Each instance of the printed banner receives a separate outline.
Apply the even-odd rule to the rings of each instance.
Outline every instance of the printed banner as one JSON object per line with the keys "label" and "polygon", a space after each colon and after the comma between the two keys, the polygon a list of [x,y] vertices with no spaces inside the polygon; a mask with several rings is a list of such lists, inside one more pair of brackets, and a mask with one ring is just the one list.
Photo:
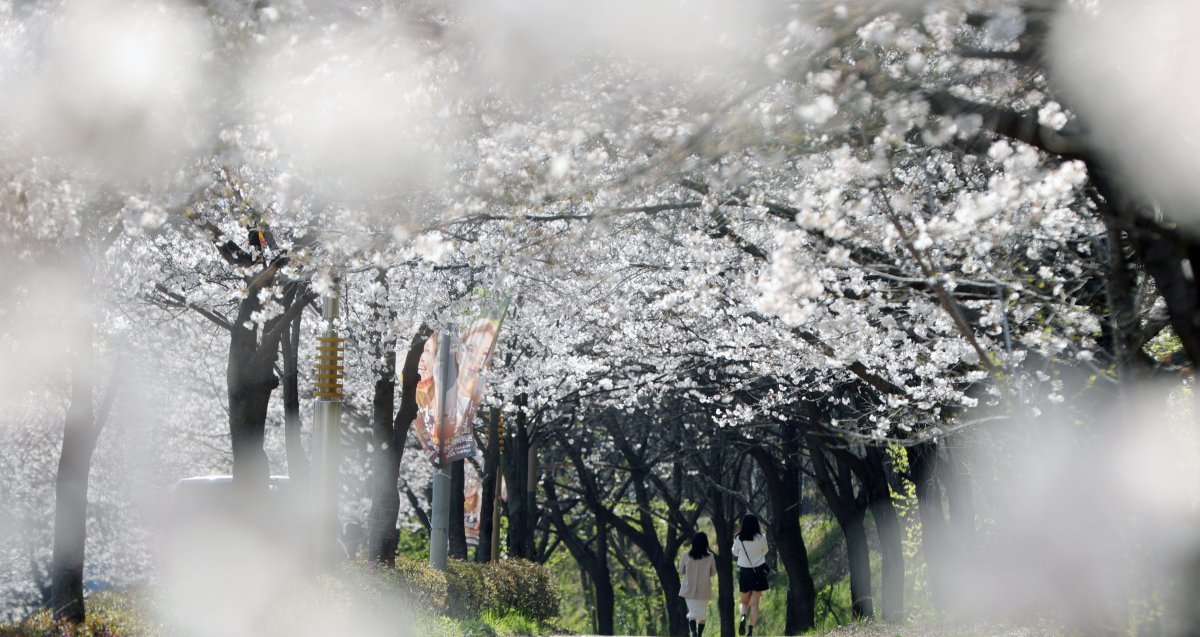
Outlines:
{"label": "printed banner", "polygon": [[413,427],[429,460],[437,465],[475,456],[476,448],[472,427],[474,416],[482,401],[486,382],[486,372],[507,307],[506,299],[497,306],[490,306],[458,334],[430,336],[419,362],[419,379],[416,394],[418,412]]}
{"label": "printed banner", "polygon": [[464,488],[464,525],[467,544],[473,546],[478,544],[481,525],[481,517],[483,498],[482,476],[479,469],[483,461],[482,454],[476,454],[474,462],[464,462],[465,475]]}
{"label": "printed banner", "polygon": [[437,379],[434,372],[440,337],[436,332],[427,338],[418,366],[419,377],[415,394],[418,412],[412,424],[412,428],[420,443],[426,458],[435,465],[438,463],[439,449],[434,440],[437,429],[437,420],[434,416],[435,411],[434,406],[437,394]]}

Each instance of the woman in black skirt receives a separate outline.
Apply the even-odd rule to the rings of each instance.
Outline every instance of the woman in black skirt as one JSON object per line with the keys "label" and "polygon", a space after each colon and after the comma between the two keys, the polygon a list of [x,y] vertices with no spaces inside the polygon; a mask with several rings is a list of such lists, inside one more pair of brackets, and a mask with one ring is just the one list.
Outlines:
{"label": "woman in black skirt", "polygon": [[752,635],[759,615],[759,604],[762,592],[769,588],[766,564],[767,542],[758,519],[754,514],[747,514],[743,519],[740,529],[735,535],[731,553],[737,558],[739,581],[739,588],[741,592],[739,635]]}

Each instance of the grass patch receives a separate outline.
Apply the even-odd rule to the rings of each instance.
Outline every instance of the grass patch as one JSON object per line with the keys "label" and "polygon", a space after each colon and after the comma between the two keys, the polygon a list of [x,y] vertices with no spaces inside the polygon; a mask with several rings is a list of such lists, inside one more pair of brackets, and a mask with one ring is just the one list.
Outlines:
{"label": "grass patch", "polygon": [[489,612],[484,614],[483,621],[491,627],[497,637],[544,635],[549,633],[546,628],[541,625],[536,621],[529,618],[520,613],[515,612],[503,614]]}

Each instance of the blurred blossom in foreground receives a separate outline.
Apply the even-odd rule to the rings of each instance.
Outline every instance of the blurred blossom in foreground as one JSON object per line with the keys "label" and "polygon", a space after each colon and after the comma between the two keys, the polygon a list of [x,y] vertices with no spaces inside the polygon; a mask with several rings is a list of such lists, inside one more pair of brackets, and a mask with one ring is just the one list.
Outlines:
{"label": "blurred blossom in foreground", "polygon": [[6,104],[0,107],[0,125],[15,147],[4,150],[19,157],[49,155],[65,163],[68,168],[92,174],[107,182],[141,182],[160,175],[207,140],[211,124],[205,100],[211,99],[204,90],[209,37],[205,21],[193,10],[158,2],[77,1],[66,3],[63,13],[45,27],[34,18],[18,30],[26,34],[25,49],[12,52],[3,73]]}
{"label": "blurred blossom in foreground", "polygon": [[1200,476],[1199,434],[1190,387],[1158,388],[1114,398],[1116,403],[1084,409],[1065,405],[1034,419],[1013,418],[987,430],[986,440],[972,446],[979,516],[991,521],[977,537],[977,550],[965,545],[955,551],[948,589],[956,611],[973,618],[1022,620],[1047,614],[1065,621],[1070,628],[1088,631],[1120,629],[1146,618],[1139,616],[1138,603],[1164,603],[1168,623],[1185,622],[1194,605],[1200,540],[1197,492]]}
{"label": "blurred blossom in foreground", "polygon": [[321,33],[279,33],[268,45],[248,83],[250,118],[259,120],[269,128],[279,149],[295,171],[322,194],[333,197],[366,197],[393,196],[403,191],[430,185],[440,176],[443,164],[441,140],[451,127],[448,122],[449,100],[437,91],[434,62],[419,57],[394,35],[402,30],[398,25],[384,24],[374,28],[354,30],[330,28]]}
{"label": "blurred blossom in foreground", "polygon": [[463,0],[463,7],[475,36],[482,44],[491,74],[501,82],[517,88],[548,79],[571,68],[573,63],[593,54],[613,56],[692,75],[698,67],[715,66],[729,70],[737,63],[744,47],[756,45],[756,32],[764,22],[764,9],[757,1],[707,0],[686,3],[660,0],[609,0],[601,3],[584,0],[521,0],[494,2],[487,0]]}
{"label": "blurred blossom in foreground", "polygon": [[349,586],[342,582],[352,574],[315,576],[303,567],[295,528],[276,524],[269,534],[263,526],[248,522],[256,517],[242,512],[230,518],[203,514],[199,519],[177,520],[180,526],[166,537],[155,601],[165,633],[187,637],[256,637],[269,636],[316,637],[334,635],[352,635],[364,637],[408,637],[418,632],[412,627],[417,616],[409,601],[392,595],[382,598],[372,597],[368,581],[361,577]]}
{"label": "blurred blossom in foreground", "polygon": [[0,366],[0,403],[20,400],[48,378],[53,378],[72,361],[63,332],[66,316],[81,309],[70,302],[79,296],[78,282],[67,272],[54,267],[30,268],[6,256],[0,258],[0,272],[5,273],[0,285],[0,345],[3,349],[4,364]]}
{"label": "blurred blossom in foreground", "polygon": [[1053,26],[1048,55],[1054,80],[1063,88],[1070,107],[1080,114],[1087,131],[1104,153],[1104,158],[1125,175],[1142,194],[1154,197],[1177,222],[1200,225],[1200,130],[1200,41],[1194,31],[1200,20],[1200,4],[1192,0],[1103,0],[1064,3]]}

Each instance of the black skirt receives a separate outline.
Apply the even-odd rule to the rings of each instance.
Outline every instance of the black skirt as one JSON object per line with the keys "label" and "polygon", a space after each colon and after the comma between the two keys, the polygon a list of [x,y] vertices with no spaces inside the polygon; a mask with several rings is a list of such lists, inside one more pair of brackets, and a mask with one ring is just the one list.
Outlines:
{"label": "black skirt", "polygon": [[752,568],[744,567],[739,567],[738,574],[739,588],[741,592],[760,591],[764,591],[769,589],[768,577],[761,569],[757,570]]}

